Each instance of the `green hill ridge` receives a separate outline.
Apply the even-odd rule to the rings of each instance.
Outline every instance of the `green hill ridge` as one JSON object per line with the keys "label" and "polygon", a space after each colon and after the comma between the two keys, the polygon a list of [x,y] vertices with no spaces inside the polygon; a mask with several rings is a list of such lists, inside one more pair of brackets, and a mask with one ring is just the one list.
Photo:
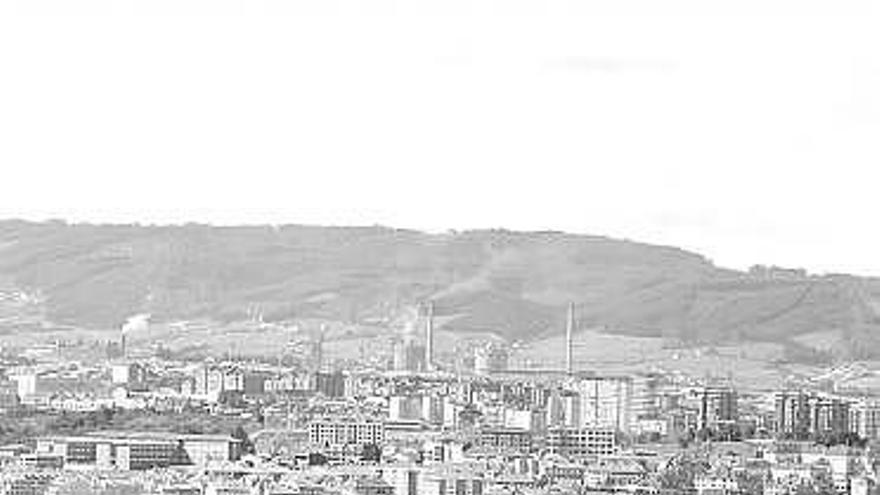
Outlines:
{"label": "green hill ridge", "polygon": [[201,318],[229,321],[248,318],[257,308],[266,322],[298,318],[321,318],[353,322],[379,318],[396,308],[432,300],[446,330],[457,332],[492,332],[508,339],[529,340],[562,332],[565,306],[570,300],[577,304],[580,328],[599,328],[607,333],[668,338],[681,342],[712,343],[750,340],[784,342],[815,332],[839,332],[846,352],[865,352],[873,346],[880,323],[876,310],[880,295],[880,280],[846,275],[813,276],[796,270],[760,269],[744,272],[719,268],[703,256],[675,248],[600,237],[553,232],[522,232],[483,230],[438,234],[381,227],[255,226],[222,227],[192,224],[177,226],[102,225],[15,221],[0,221],[0,326],[4,332],[29,331],[40,321],[86,328],[117,328],[132,314],[149,313],[155,321]]}

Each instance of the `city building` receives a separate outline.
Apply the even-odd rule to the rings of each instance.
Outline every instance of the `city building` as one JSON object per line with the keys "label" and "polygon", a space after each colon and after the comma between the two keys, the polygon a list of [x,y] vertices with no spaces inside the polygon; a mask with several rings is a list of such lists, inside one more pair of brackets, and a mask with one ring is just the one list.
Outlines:
{"label": "city building", "polygon": [[369,420],[341,419],[331,419],[320,419],[310,422],[308,426],[309,438],[309,443],[314,446],[319,447],[336,448],[351,445],[383,445],[385,441],[385,426],[382,422]]}
{"label": "city building", "polygon": [[97,468],[101,469],[140,470],[179,465],[192,465],[205,466],[212,462],[237,460],[241,455],[241,441],[228,436],[212,435],[181,435],[166,433],[113,432],[107,431],[87,435],[46,437],[37,439],[37,447],[36,454],[62,456],[65,465]]}
{"label": "city building", "polygon": [[418,395],[410,396],[393,396],[389,398],[389,419],[393,421],[408,420],[419,420],[423,418],[423,413],[424,409],[423,404],[423,397]]}
{"label": "city building", "polygon": [[533,435],[529,430],[513,428],[480,428],[477,433],[474,445],[485,449],[489,449],[507,451],[514,451],[523,453],[527,453],[531,451],[533,443]]}
{"label": "city building", "polygon": [[410,337],[408,337],[395,343],[393,353],[393,368],[395,371],[413,373],[428,371],[428,365],[426,362],[426,347]]}
{"label": "city building", "polygon": [[51,473],[35,472],[27,472],[25,473],[15,473],[9,476],[3,476],[0,472],[0,493],[7,495],[43,495],[47,490],[54,477]]}
{"label": "city building", "polygon": [[869,440],[876,440],[880,439],[880,402],[873,400],[867,399],[858,402],[851,407],[850,412],[850,430],[854,432],[864,439]]}
{"label": "city building", "polygon": [[698,428],[702,430],[708,430],[725,434],[729,434],[736,428],[738,419],[737,392],[731,387],[707,387],[702,390],[700,398],[700,411]]}
{"label": "city building", "polygon": [[487,344],[487,345],[475,348],[474,351],[474,372],[479,375],[483,376],[508,370],[509,352],[505,345],[493,344]]}
{"label": "city building", "polygon": [[13,375],[9,378],[16,382],[18,397],[23,401],[27,401],[37,394],[39,378],[36,372],[24,372],[24,373]]}
{"label": "city building", "polygon": [[578,393],[566,390],[554,390],[551,394],[548,400],[548,407],[546,411],[547,417],[546,423],[548,427],[562,426],[567,427],[578,427],[582,425],[582,401],[581,397]]}
{"label": "city building", "polygon": [[613,428],[618,431],[629,432],[631,424],[631,417],[633,381],[631,377],[580,377],[573,380],[570,388],[580,396],[580,409],[575,422],[572,426],[579,427],[584,426]]}
{"label": "city building", "polygon": [[811,434],[811,419],[812,415],[811,408],[812,395],[803,391],[792,391],[786,390],[775,393],[775,409],[776,413],[775,417],[776,421],[775,427],[777,434],[788,437],[801,439],[805,439]]}
{"label": "city building", "polygon": [[424,472],[418,481],[418,495],[481,495],[485,493],[486,485],[485,477],[481,471],[468,465],[449,464],[434,467]]}
{"label": "city building", "polygon": [[645,419],[655,419],[660,416],[662,409],[662,376],[657,374],[637,374],[632,377],[632,396],[630,421],[634,422]]}
{"label": "city building", "polygon": [[425,441],[422,445],[422,460],[426,464],[457,462],[463,461],[465,456],[463,442],[450,438],[441,438],[439,439],[433,439]]}
{"label": "city building", "polygon": [[116,363],[110,366],[111,376],[111,383],[118,385],[128,385],[136,387],[140,386],[146,383],[147,379],[147,371],[145,367],[138,363]]}
{"label": "city building", "polygon": [[0,378],[0,414],[17,410],[21,403],[18,393],[18,384],[14,381]]}
{"label": "city building", "polygon": [[616,451],[616,432],[613,428],[597,427],[569,428],[557,428],[548,429],[546,444],[549,453],[567,457],[575,457],[613,455]]}
{"label": "city building", "polygon": [[412,466],[405,466],[399,467],[395,466],[384,469],[382,475],[385,480],[393,487],[395,495],[421,495],[419,491],[419,480],[421,473],[418,467]]}
{"label": "city building", "polygon": [[395,487],[379,477],[367,476],[363,476],[356,479],[354,489],[354,493],[358,495],[395,495]]}
{"label": "city building", "polygon": [[818,435],[835,435],[840,436],[850,432],[850,404],[849,400],[837,397],[821,396],[814,401],[813,408],[813,420],[811,426],[812,431]]}
{"label": "city building", "polygon": [[532,410],[522,410],[505,408],[503,412],[503,426],[507,428],[512,428],[526,430],[536,433],[541,433],[545,431],[547,427],[546,411],[538,409]]}
{"label": "city building", "polygon": [[338,371],[333,373],[327,372],[316,372],[313,376],[313,389],[316,393],[328,398],[338,398],[345,397],[346,387],[346,375]]}
{"label": "city building", "polygon": [[[776,432],[783,437],[804,440],[817,436],[840,436],[857,429],[858,425],[850,426],[851,415],[850,408],[850,401],[844,398],[804,391],[780,391],[775,396],[776,420]],[[866,432],[868,427],[866,423]]]}

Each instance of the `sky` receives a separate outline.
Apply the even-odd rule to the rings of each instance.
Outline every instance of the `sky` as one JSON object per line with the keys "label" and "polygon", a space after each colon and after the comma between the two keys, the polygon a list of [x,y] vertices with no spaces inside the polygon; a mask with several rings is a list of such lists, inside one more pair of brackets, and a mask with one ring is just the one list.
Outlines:
{"label": "sky", "polygon": [[0,217],[98,222],[380,224],[438,232],[491,227],[565,230],[677,246],[702,253],[724,267],[744,268],[759,263],[806,268],[815,273],[840,272],[880,275],[877,185],[880,171],[880,6],[870,0],[252,0],[8,0],[0,3]]}

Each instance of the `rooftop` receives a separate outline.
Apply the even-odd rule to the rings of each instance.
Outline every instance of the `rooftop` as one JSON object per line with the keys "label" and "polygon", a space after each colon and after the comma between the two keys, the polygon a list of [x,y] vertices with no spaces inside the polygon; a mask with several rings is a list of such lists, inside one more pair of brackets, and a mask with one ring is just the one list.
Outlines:
{"label": "rooftop", "polygon": [[43,437],[43,439],[63,441],[78,441],[89,442],[100,441],[123,442],[176,442],[180,441],[199,442],[240,442],[240,440],[228,435],[179,434],[163,432],[150,432],[120,431],[110,430],[106,431],[91,432],[76,436],[55,436]]}

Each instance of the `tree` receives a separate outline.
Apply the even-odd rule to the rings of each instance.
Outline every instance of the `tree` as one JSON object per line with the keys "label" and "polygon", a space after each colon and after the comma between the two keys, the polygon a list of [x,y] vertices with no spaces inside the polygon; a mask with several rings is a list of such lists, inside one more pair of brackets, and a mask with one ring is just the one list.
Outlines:
{"label": "tree", "polygon": [[705,427],[700,429],[696,433],[696,437],[700,442],[704,442],[714,440],[716,436],[716,432],[713,430]]}
{"label": "tree", "polygon": [[462,425],[471,427],[476,426],[477,423],[482,414],[477,408],[477,407],[471,404],[467,404],[459,413],[459,420]]}
{"label": "tree", "polygon": [[242,426],[238,425],[233,431],[231,435],[234,438],[241,441],[241,449],[242,453],[247,454],[251,454],[255,453],[255,446],[249,438],[246,432]]}
{"label": "tree", "polygon": [[361,456],[363,461],[370,462],[374,462],[378,463],[381,459],[381,450],[376,444],[370,443],[364,445]]}
{"label": "tree", "polygon": [[666,489],[685,490],[694,488],[694,482],[695,478],[708,472],[711,466],[708,461],[704,452],[686,452],[679,455],[672,459],[660,475],[659,480],[662,489]]}
{"label": "tree", "polygon": [[308,459],[309,465],[313,466],[318,465],[323,465],[327,464],[327,457],[322,454],[317,452],[309,453]]}
{"label": "tree", "polygon": [[737,473],[736,479],[739,493],[743,495],[760,495],[764,493],[764,487],[765,475],[762,473],[746,472]]}
{"label": "tree", "polygon": [[226,406],[236,408],[243,407],[245,403],[243,395],[240,391],[224,391],[219,394],[218,400],[218,404]]}
{"label": "tree", "polygon": [[814,472],[812,478],[812,486],[816,495],[834,495],[836,491],[831,474],[832,470],[830,464],[827,460],[823,459],[816,463]]}

